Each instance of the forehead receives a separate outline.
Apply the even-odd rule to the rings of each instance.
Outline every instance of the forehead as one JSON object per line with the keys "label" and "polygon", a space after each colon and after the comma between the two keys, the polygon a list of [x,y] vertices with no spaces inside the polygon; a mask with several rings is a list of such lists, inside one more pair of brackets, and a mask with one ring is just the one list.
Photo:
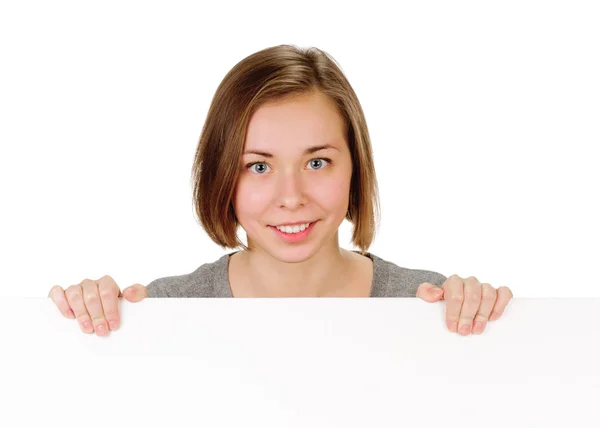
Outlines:
{"label": "forehead", "polygon": [[318,92],[309,94],[302,94],[286,100],[265,103],[255,112],[250,121],[247,132],[246,143],[246,148],[253,148],[258,147],[263,148],[280,146],[284,141],[286,146],[298,144],[305,146],[310,143],[321,142],[325,140],[336,140],[344,138],[344,123],[334,101],[324,94]]}

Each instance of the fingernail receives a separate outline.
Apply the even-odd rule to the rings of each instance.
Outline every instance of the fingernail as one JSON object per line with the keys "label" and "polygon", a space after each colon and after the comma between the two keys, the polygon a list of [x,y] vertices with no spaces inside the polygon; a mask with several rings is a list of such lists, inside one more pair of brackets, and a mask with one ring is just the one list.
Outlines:
{"label": "fingernail", "polygon": [[105,329],[104,325],[100,325],[96,328],[96,332],[101,335],[105,333]]}
{"label": "fingernail", "polygon": [[67,312],[67,314],[69,318],[73,318],[75,317],[74,313],[70,308]]}
{"label": "fingernail", "polygon": [[91,326],[90,327],[90,323],[89,321],[85,321],[84,323],[83,321],[83,326],[84,330],[88,330]]}
{"label": "fingernail", "polygon": [[483,323],[478,321],[475,324],[473,331],[475,333],[481,333],[483,330]]}
{"label": "fingernail", "polygon": [[116,330],[117,326],[117,322],[115,321],[110,321],[109,324],[111,330]]}
{"label": "fingernail", "polygon": [[468,335],[470,333],[471,329],[469,325],[463,325],[460,329],[460,333],[466,335]]}

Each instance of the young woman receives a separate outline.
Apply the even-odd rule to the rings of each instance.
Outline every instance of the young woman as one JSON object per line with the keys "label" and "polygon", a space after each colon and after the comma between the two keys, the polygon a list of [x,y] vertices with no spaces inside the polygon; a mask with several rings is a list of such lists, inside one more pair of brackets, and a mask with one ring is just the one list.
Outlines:
{"label": "young woman", "polygon": [[[430,303],[445,298],[447,329],[465,335],[484,332],[487,321],[498,319],[513,296],[507,287],[495,288],[472,277],[464,279],[454,274],[448,278],[437,272],[400,267],[367,251],[373,240],[379,215],[377,184],[370,140],[365,118],[358,98],[340,69],[328,54],[316,48],[304,50],[293,46],[281,45],[262,50],[242,60],[229,71],[215,93],[200,138],[192,171],[195,210],[203,227],[214,242],[225,248],[241,248],[199,268],[189,274],[156,279],[146,286],[136,284],[122,291],[109,275],[95,281],[87,279],[64,290],[59,286],[52,287],[50,295],[63,315],[78,319],[83,332],[103,335],[119,326],[118,297],[123,296],[132,302],[149,297],[419,297]],[[352,242],[361,251],[349,251],[339,247],[338,228],[345,218],[353,224]],[[247,246],[237,237],[238,225],[246,232]]]}

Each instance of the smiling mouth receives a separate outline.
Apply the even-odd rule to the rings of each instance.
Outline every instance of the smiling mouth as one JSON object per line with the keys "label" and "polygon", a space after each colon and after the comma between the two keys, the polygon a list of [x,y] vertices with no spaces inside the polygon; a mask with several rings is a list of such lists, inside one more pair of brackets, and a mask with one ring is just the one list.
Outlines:
{"label": "smiling mouth", "polygon": [[309,223],[309,226],[304,228],[301,231],[297,226],[290,231],[287,231],[290,229],[282,230],[274,226],[269,226],[276,234],[280,238],[285,242],[290,244],[304,242],[308,238],[315,226],[318,221],[319,220]]}
{"label": "smiling mouth", "polygon": [[[292,235],[293,234],[299,234],[311,228],[318,220],[310,222],[303,223],[292,225],[294,226],[284,225],[276,226],[272,225],[268,225],[268,227],[278,230],[280,232]],[[295,227],[296,231],[294,232]]]}

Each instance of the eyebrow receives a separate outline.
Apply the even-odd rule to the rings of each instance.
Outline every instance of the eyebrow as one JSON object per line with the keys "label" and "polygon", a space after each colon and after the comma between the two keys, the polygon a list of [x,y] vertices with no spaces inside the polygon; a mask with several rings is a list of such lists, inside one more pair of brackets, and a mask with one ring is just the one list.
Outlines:
{"label": "eyebrow", "polygon": [[[326,145],[313,146],[306,149],[303,154],[305,155],[313,153],[321,150],[330,149],[340,150],[329,144],[324,144]],[[249,150],[251,151],[246,151],[242,154],[254,154],[262,156],[269,158],[271,158],[274,156],[270,153],[261,151],[253,150]]]}

